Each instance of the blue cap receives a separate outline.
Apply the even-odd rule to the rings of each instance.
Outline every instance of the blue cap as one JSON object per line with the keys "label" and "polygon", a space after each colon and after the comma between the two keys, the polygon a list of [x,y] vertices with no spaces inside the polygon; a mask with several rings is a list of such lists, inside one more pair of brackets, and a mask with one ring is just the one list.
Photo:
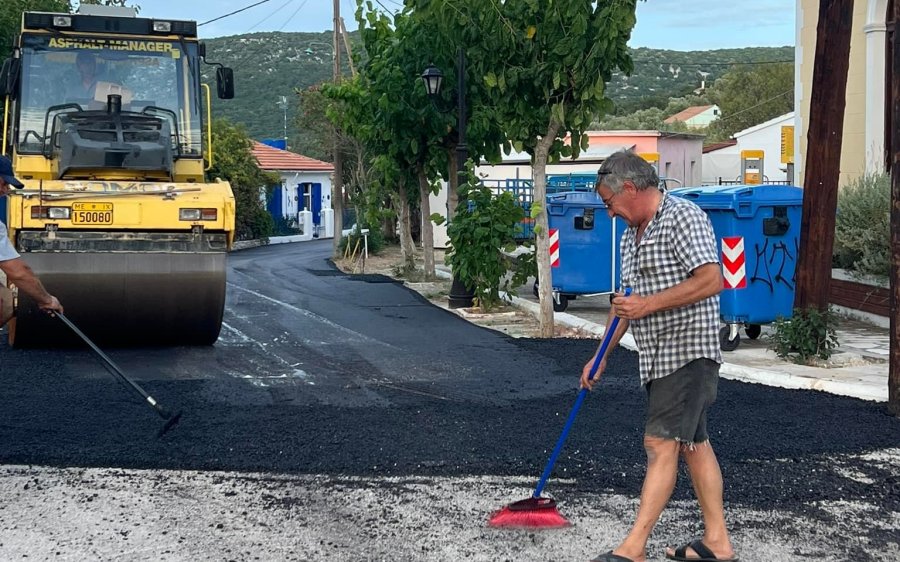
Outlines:
{"label": "blue cap", "polygon": [[22,188],[25,186],[19,180],[14,177],[11,160],[6,156],[0,156],[0,177],[7,183],[17,188]]}

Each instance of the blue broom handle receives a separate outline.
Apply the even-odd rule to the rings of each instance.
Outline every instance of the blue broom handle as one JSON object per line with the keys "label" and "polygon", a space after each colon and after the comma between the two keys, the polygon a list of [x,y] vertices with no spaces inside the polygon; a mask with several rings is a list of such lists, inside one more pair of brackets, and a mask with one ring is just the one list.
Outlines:
{"label": "blue broom handle", "polygon": [[[551,474],[556,461],[561,451],[576,416],[586,396],[588,389],[584,387],[579,393],[575,403],[569,415],[564,427],[536,488],[533,494],[533,498],[539,498],[545,485]],[[619,322],[618,316],[614,316],[604,335],[602,342],[593,362],[589,375],[588,380],[593,380],[601,361],[605,355]],[[629,286],[624,292],[624,296],[630,296],[632,291]]]}

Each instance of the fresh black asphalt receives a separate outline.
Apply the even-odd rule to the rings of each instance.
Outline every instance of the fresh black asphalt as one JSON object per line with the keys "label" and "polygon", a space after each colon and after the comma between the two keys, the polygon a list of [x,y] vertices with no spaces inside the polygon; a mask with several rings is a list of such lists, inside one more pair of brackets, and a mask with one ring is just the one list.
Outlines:
{"label": "fresh black asphalt", "polygon": [[[571,339],[515,339],[471,324],[429,303],[417,294],[381,276],[343,276],[328,263],[330,241],[245,250],[230,257],[229,298],[221,341],[212,348],[121,349],[108,351],[121,367],[167,408],[184,410],[182,422],[161,440],[154,436],[163,422],[127,388],[110,376],[87,350],[17,350],[0,346],[0,464],[281,472],[303,474],[454,476],[481,475],[539,476],[576,397],[578,374],[597,342]],[[900,445],[900,419],[889,416],[884,405],[812,391],[794,391],[722,380],[710,421],[711,436],[725,476],[727,503],[755,508],[786,510],[827,521],[832,515],[815,507],[819,501],[840,500],[868,502],[887,512],[900,513],[900,477],[854,456]],[[607,490],[632,496],[640,493],[644,462],[641,438],[644,395],[638,383],[636,354],[620,348],[611,355],[607,375],[584,403],[554,472],[574,482],[559,486],[551,479],[546,492],[561,498]],[[872,528],[858,530],[874,545],[897,541],[888,531]],[[689,479],[682,473],[675,497],[691,498]]]}

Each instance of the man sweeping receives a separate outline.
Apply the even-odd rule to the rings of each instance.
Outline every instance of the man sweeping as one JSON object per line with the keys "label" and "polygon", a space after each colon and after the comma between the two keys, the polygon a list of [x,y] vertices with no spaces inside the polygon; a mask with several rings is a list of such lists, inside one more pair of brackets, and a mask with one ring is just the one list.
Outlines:
{"label": "man sweeping", "polygon": [[[705,529],[703,537],[666,551],[666,558],[679,561],[736,561],[724,519],[722,475],[707,432],[707,410],[716,398],[719,368],[722,361],[718,337],[720,318],[718,294],[723,286],[715,237],[707,214],[692,202],[669,195],[658,188],[659,178],[652,166],[632,151],[620,151],[610,156],[599,169],[596,189],[611,216],[621,217],[629,226],[620,242],[622,286],[633,288],[630,296],[615,295],[607,325],[617,316],[620,320],[610,341],[611,350],[630,326],[639,349],[640,378],[648,397],[644,442],[648,462],[636,520],[629,534],[617,548],[593,559],[602,562],[645,562],[647,540],[675,488],[679,458],[686,460],[703,516]],[[589,374],[596,356],[585,365],[581,379],[582,388],[592,389],[607,365],[604,356],[592,380]]]}
{"label": "man sweeping", "polygon": [[[19,255],[9,240],[5,224],[0,221],[0,268],[7,277],[8,282],[13,283],[20,290],[32,297],[42,310],[49,311],[63,312],[63,308],[57,298],[48,293],[40,281],[34,274],[32,270]],[[11,163],[8,157],[0,155],[0,197],[6,196],[9,192],[10,187],[21,188],[25,186],[14,177]],[[0,326],[4,325],[12,315],[11,299],[12,293],[5,287],[0,287]]]}

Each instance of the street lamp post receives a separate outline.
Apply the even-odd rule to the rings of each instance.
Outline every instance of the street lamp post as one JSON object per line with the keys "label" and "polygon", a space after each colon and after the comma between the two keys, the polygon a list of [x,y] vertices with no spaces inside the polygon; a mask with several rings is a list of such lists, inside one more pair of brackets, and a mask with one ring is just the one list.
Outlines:
{"label": "street lamp post", "polygon": [[[456,184],[458,187],[465,178],[468,156],[468,149],[466,143],[466,127],[467,121],[465,68],[466,64],[466,57],[462,48],[457,48],[457,120],[458,140],[456,150]],[[448,299],[449,308],[460,308],[473,306],[474,290],[467,287],[454,272],[453,279]],[[427,93],[432,102],[438,97],[442,83],[443,73],[433,65],[429,65],[421,76],[425,84]]]}

